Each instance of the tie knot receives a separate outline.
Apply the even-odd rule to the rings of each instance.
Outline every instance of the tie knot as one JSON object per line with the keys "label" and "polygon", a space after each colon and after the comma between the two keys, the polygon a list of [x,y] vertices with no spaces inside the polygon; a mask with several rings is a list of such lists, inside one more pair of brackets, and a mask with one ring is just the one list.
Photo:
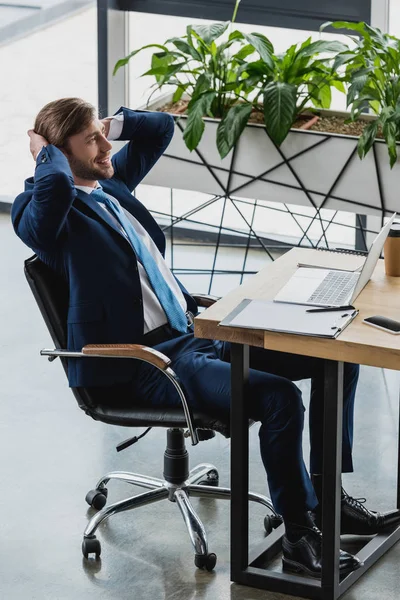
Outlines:
{"label": "tie knot", "polygon": [[96,188],[91,194],[92,197],[99,202],[105,203],[110,201],[110,200],[102,188]]}

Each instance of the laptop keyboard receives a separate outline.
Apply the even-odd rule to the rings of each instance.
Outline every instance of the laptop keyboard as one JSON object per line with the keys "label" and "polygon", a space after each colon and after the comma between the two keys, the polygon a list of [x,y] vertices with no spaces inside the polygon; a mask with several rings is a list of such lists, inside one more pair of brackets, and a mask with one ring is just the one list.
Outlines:
{"label": "laptop keyboard", "polygon": [[330,271],[306,302],[311,303],[338,306],[343,305],[348,299],[349,295],[353,289],[359,277],[359,273],[350,273],[337,271]]}

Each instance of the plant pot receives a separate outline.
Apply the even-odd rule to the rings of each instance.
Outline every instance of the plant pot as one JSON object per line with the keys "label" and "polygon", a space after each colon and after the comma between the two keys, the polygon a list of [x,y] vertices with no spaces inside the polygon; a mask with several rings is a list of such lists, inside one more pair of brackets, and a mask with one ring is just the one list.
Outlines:
{"label": "plant pot", "polygon": [[[381,140],[376,140],[372,149],[364,159],[360,160],[357,153],[358,137],[298,129],[291,129],[287,137],[280,147],[276,147],[267,134],[263,125],[248,124],[242,134],[237,145],[224,160],[220,158],[216,145],[217,120],[206,117],[204,134],[198,148],[191,152],[186,148],[182,135],[186,121],[186,115],[173,115],[176,121],[176,132],[166,152],[142,182],[146,184],[202,192],[213,195],[255,199],[318,208],[325,208],[379,216],[384,212],[389,213],[400,210],[400,167],[397,163],[391,171],[386,144]],[[167,94],[143,109],[155,111],[171,100],[172,95]],[[331,111],[321,111],[321,116],[349,116],[348,114]],[[366,115],[367,120],[374,118]]]}

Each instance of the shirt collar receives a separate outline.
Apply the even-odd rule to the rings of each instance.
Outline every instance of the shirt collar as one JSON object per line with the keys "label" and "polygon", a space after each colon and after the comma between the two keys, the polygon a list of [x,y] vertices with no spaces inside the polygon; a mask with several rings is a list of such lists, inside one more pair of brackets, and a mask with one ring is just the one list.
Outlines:
{"label": "shirt collar", "polygon": [[77,185],[74,187],[78,190],[80,190],[90,195],[95,189],[102,189],[99,183],[97,181],[97,186],[93,188],[94,187],[88,186],[81,186]]}

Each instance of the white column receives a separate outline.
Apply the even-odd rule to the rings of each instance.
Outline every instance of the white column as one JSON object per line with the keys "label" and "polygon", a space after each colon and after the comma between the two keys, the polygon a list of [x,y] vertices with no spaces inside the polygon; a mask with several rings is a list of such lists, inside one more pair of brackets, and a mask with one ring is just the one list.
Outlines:
{"label": "white column", "polygon": [[371,0],[371,25],[380,29],[384,32],[389,32],[390,5],[390,0]]}
{"label": "white column", "polygon": [[129,87],[128,83],[129,68],[120,68],[115,76],[113,76],[114,66],[118,60],[125,57],[129,51],[129,13],[109,8],[110,1],[104,0],[98,3],[98,57],[99,63],[98,67],[99,101],[99,110],[102,117],[112,114],[121,106],[129,106]]}
{"label": "white column", "polygon": [[128,83],[129,73],[129,68],[125,67],[118,70],[117,74],[113,76],[114,67],[117,61],[127,55],[129,51],[128,47],[129,41],[129,13],[124,11],[119,11],[110,9],[108,13],[108,113],[112,114],[122,105],[129,107],[129,87]]}

